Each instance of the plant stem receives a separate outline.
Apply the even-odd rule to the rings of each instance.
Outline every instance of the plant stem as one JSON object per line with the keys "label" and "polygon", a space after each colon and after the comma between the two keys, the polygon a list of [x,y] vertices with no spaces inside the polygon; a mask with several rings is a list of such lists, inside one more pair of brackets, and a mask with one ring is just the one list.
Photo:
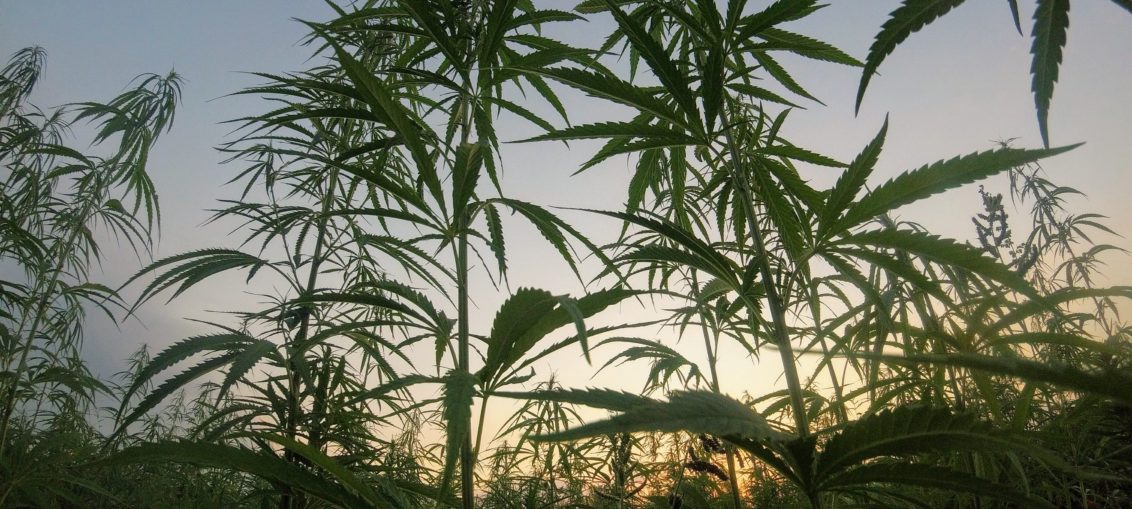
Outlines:
{"label": "plant stem", "polygon": [[[469,372],[469,309],[468,274],[468,241],[466,233],[466,218],[458,218],[457,265],[456,269],[458,281],[458,334],[459,350],[458,369]],[[471,442],[471,417],[469,413],[467,422],[462,423],[465,430],[460,459],[461,463],[461,474],[462,506],[466,509],[474,509],[473,469],[475,460]]]}
{"label": "plant stem", "polygon": [[[297,347],[308,338],[312,313],[308,311],[302,314],[299,329],[291,343],[286,349],[286,363],[288,388],[287,403],[287,412],[284,431],[287,438],[293,441],[297,439],[299,416],[301,410],[300,391],[300,378],[297,373],[298,365],[296,358]],[[328,189],[322,201],[317,236],[307,280],[302,296],[310,297],[316,287],[318,275],[322,260],[322,253],[325,246],[329,211],[334,198],[338,169],[331,169],[327,181]],[[292,509],[301,505],[301,497],[286,491],[281,495],[280,509]],[[284,454],[285,460],[296,464],[300,459],[293,451],[287,450]]]}
{"label": "plant stem", "polygon": [[[732,179],[745,208],[747,223],[751,236],[763,288],[765,292],[773,326],[771,331],[782,361],[784,373],[790,394],[792,410],[798,435],[803,438],[808,435],[808,425],[803,396],[803,390],[797,370],[791,341],[787,333],[784,304],[774,284],[773,274],[769,264],[766,246],[758,223],[752,194],[748,180],[740,164],[740,153],[730,127],[724,131],[729,151],[732,170]],[[724,110],[719,113],[724,126],[730,126],[729,116]],[[754,313],[758,310],[751,306],[749,312]]]}
{"label": "plant stem", "polygon": [[[82,228],[85,224],[83,220],[90,217],[96,200],[104,193],[92,193],[96,195],[89,198],[84,204],[64,243],[58,245],[58,252],[53,255],[57,261],[51,272],[47,284],[39,288],[41,296],[34,302],[31,323],[23,345],[17,367],[10,380],[4,398],[2,413],[0,417],[0,459],[5,451],[11,418],[14,412],[19,381],[28,368],[27,362],[40,326],[52,299],[52,294],[63,273],[65,263],[74,251],[77,240]],[[16,334],[21,333],[29,315],[26,311],[22,316]],[[5,371],[10,370],[11,365],[6,363]]]}
{"label": "plant stem", "polygon": [[[721,394],[717,371],[717,358],[711,342],[711,335],[705,319],[705,312],[695,270],[690,273],[693,295],[696,300],[696,306],[700,314],[700,324],[706,352],[708,359],[711,378],[711,387],[714,393]],[[742,509],[741,497],[737,481],[735,463],[733,451],[727,447],[726,452],[730,491],[732,498],[733,509]]]}
{"label": "plant stem", "polygon": [[486,412],[489,395],[485,394],[481,400],[481,405],[478,418],[478,422],[476,434],[476,439],[474,443],[473,453],[473,457],[477,457],[480,450]]}

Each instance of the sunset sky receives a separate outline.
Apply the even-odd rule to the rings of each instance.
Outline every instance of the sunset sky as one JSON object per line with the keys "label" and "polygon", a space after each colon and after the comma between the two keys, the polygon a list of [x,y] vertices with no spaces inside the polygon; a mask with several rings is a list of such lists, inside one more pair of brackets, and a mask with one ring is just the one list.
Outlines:
{"label": "sunset sky", "polygon": [[[310,49],[299,44],[307,29],[292,19],[326,20],[331,12],[321,1],[269,0],[36,1],[0,0],[0,53],[5,59],[20,48],[36,44],[47,49],[47,72],[31,101],[44,108],[85,100],[107,100],[123,90],[135,75],[175,70],[186,79],[183,100],[172,131],[161,140],[151,159],[151,172],[160,194],[164,221],[157,257],[213,246],[236,247],[242,236],[228,225],[203,225],[217,199],[237,197],[238,186],[222,186],[242,168],[238,163],[225,165],[214,147],[231,138],[223,121],[263,111],[267,104],[251,96],[225,97],[260,80],[245,71],[278,73],[309,68]],[[1014,138],[1017,148],[1041,145],[1030,90],[1029,39],[1015,32],[1006,1],[970,1],[898,48],[873,80],[859,116],[852,111],[860,69],[795,58],[782,59],[796,79],[827,104],[793,112],[785,132],[793,143],[847,162],[871,139],[887,114],[892,127],[873,184],[920,165],[993,147],[995,141]],[[1109,1],[1074,2],[1069,40],[1049,119],[1052,145],[1086,142],[1085,146],[1042,163],[1050,179],[1086,193],[1068,202],[1071,213],[1100,212],[1123,238],[1100,235],[1096,240],[1131,249],[1132,171],[1132,17]],[[593,144],[510,144],[503,150],[506,194],[544,205],[615,210],[622,206],[631,167],[619,158],[572,178],[570,174],[593,153]],[[145,341],[154,351],[178,339],[210,329],[185,317],[224,322],[226,318],[204,311],[242,309],[258,301],[236,276],[192,290],[167,307],[157,298],[120,329],[105,321],[92,321],[85,347],[95,372],[106,376],[121,368],[123,358]],[[789,28],[826,41],[863,60],[873,36],[898,1],[832,1],[831,6]],[[513,220],[509,231],[512,288],[533,286],[577,294],[581,289],[564,264],[547,264],[554,254],[537,233]],[[975,237],[970,217],[982,210],[976,186],[967,186],[901,211],[901,218],[921,223],[935,233],[968,241]],[[593,47],[613,26],[609,17],[597,16],[589,24],[550,28],[548,34],[571,43]],[[608,119],[625,111],[577,94],[564,93],[574,123]],[[143,264],[127,252],[110,249],[100,278],[115,287]],[[749,386],[751,360],[735,354],[721,370],[733,374],[723,385],[728,392],[766,393],[766,388]],[[506,291],[492,291],[486,278],[478,278],[476,327],[485,330]],[[612,240],[618,225],[606,219],[570,211],[562,213],[596,240]],[[554,365],[568,385],[611,385],[618,379],[610,373],[590,381],[590,370]],[[1132,259],[1112,253],[1107,259],[1110,284],[1132,284]],[[538,134],[537,128],[509,117],[500,124],[500,139],[515,140]],[[819,189],[832,185],[839,170],[807,167],[803,176]],[[756,378],[772,384],[778,373],[777,355],[766,355]],[[984,182],[991,192],[1008,192],[1004,179]],[[1013,222],[1016,239],[1029,231],[1021,220]],[[574,3],[549,0],[541,4],[567,9]],[[1022,13],[1032,12],[1032,2],[1022,1]],[[637,388],[643,380],[632,378],[627,386]],[[1007,209],[1019,220],[1026,212]]]}

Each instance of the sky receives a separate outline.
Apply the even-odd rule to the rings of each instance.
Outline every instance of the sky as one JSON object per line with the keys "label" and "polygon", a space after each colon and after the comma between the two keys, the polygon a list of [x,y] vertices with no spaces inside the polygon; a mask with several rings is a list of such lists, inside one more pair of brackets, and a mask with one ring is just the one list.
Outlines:
{"label": "sky", "polygon": [[[226,96],[260,81],[247,72],[281,73],[309,68],[309,49],[299,44],[307,30],[293,19],[327,20],[330,10],[316,0],[174,0],[38,1],[0,0],[0,58],[32,44],[47,48],[47,72],[31,101],[45,108],[82,100],[107,100],[123,90],[135,75],[175,70],[185,78],[183,101],[172,131],[163,137],[151,158],[151,173],[161,197],[164,221],[157,258],[204,247],[237,246],[241,235],[224,225],[204,225],[218,199],[236,197],[239,187],[223,185],[242,167],[220,164],[225,157],[213,148],[232,138],[224,121],[264,110],[266,104],[250,96]],[[1015,138],[1015,147],[1040,146],[1029,82],[1029,40],[1015,32],[1006,1],[970,1],[900,46],[874,77],[859,115],[852,110],[860,70],[797,58],[782,59],[795,78],[826,103],[793,112],[785,134],[794,143],[847,162],[875,135],[887,115],[892,126],[872,184],[933,161],[993,148],[996,140]],[[1074,213],[1093,212],[1107,215],[1108,225],[1124,236],[1098,238],[1129,250],[1132,177],[1132,66],[1127,49],[1132,47],[1132,15],[1107,1],[1074,2],[1069,38],[1050,116],[1051,144],[1087,143],[1083,147],[1042,163],[1051,181],[1075,187],[1087,196],[1071,199],[1069,207]],[[622,206],[631,168],[624,160],[614,160],[572,178],[570,174],[593,153],[594,145],[514,144],[504,150],[504,189],[510,196],[546,205],[616,210]],[[159,298],[143,308],[136,319],[118,326],[95,319],[87,331],[85,350],[96,373],[106,376],[123,367],[122,359],[144,342],[154,351],[184,337],[210,330],[186,318],[224,321],[210,310],[242,309],[255,299],[237,276],[192,290],[166,307]],[[897,2],[834,0],[829,7],[790,28],[818,37],[863,60],[873,36]],[[555,254],[535,232],[512,221],[508,231],[512,266],[512,287],[533,286],[577,294],[580,289],[564,264],[546,264]],[[969,241],[975,235],[969,218],[982,208],[976,186],[967,186],[900,211],[900,218],[919,222],[935,233]],[[766,392],[751,385],[747,373],[768,384],[777,378],[777,356],[772,354],[761,365],[741,355],[729,357],[722,371],[737,374],[723,383],[729,392]],[[597,100],[566,92],[567,106],[575,123],[608,119],[624,112]],[[548,33],[571,43],[591,46],[613,26],[608,18],[596,18],[588,24],[549,28]],[[143,264],[125,249],[106,258],[100,278],[116,287]],[[567,363],[552,366],[569,384],[602,386],[625,383],[616,372],[589,379],[590,372]],[[594,239],[612,240],[618,225],[591,215],[567,211],[561,213]],[[1110,255],[1107,276],[1111,284],[1132,284],[1132,266],[1127,255]],[[538,134],[531,126],[509,120],[500,125],[500,139],[515,140]],[[486,327],[504,293],[477,298],[479,326]],[[807,167],[802,176],[824,189],[836,180],[839,170]],[[986,182],[992,192],[1008,192],[1004,180]],[[568,9],[574,2],[547,0],[544,5]],[[1022,13],[1032,13],[1032,2],[1023,0]],[[472,283],[486,288],[486,278]]]}

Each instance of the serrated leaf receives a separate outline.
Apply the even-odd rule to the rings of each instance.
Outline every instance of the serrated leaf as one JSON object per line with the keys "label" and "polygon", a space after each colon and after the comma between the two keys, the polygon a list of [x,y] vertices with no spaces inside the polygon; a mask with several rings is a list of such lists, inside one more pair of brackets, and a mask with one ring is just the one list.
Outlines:
{"label": "serrated leaf", "polygon": [[764,155],[775,156],[805,162],[822,166],[841,168],[846,167],[845,164],[830,158],[799,147],[787,145],[772,145],[757,149],[757,152]]}
{"label": "serrated leaf", "polygon": [[569,224],[543,208],[527,202],[504,198],[497,198],[489,202],[504,205],[526,218],[556,249],[569,266],[580,282],[582,278],[578,269],[573,250],[567,241],[565,234],[569,234],[574,239],[583,244],[589,252],[607,269],[614,270],[613,263],[605,254],[603,250]]}
{"label": "serrated leaf", "polygon": [[864,186],[872,172],[878,160],[883,147],[888,127],[888,120],[887,115],[885,121],[877,135],[870,142],[854,159],[832,188],[824,206],[820,213],[819,222],[823,230],[827,230],[828,225],[841,215]]}
{"label": "serrated leaf", "polygon": [[544,290],[531,288],[520,288],[502,304],[496,314],[488,340],[488,349],[481,378],[488,383],[502,370],[520,358],[525,351],[517,344],[539,321],[557,305],[553,295]]}
{"label": "serrated leaf", "polygon": [[183,389],[191,382],[229,363],[240,355],[241,351],[232,351],[203,361],[175,375],[156,387],[153,391],[140,401],[127,416],[118,420],[117,429],[111,437],[112,440],[126,431],[127,427],[139,418],[154,408],[162,401],[177,391]]}
{"label": "serrated leaf", "polygon": [[445,453],[445,461],[440,483],[441,493],[446,493],[459,461],[461,448],[466,446],[470,441],[471,430],[470,425],[473,401],[476,391],[475,387],[478,382],[476,376],[462,370],[451,370],[445,378],[444,393],[442,403],[447,435]]}
{"label": "serrated leaf", "polygon": [[734,38],[738,41],[745,41],[757,36],[761,32],[778,24],[795,19],[799,16],[813,9],[817,2],[813,0],[778,0],[759,12],[743,18],[739,31]]}
{"label": "serrated leaf", "polygon": [[1032,162],[1074,149],[1078,144],[1059,148],[1030,150],[1006,148],[956,157],[949,160],[937,162],[902,174],[886,182],[867,194],[857,203],[849,208],[841,220],[836,223],[835,229],[847,229],[897,208],[965,184]]}
{"label": "serrated leaf", "polygon": [[270,265],[268,261],[236,250],[226,249],[203,249],[168,257],[152,263],[134,275],[122,285],[123,288],[147,274],[172,266],[158,275],[141,292],[131,311],[166,289],[179,285],[170,300],[198,283],[212,276],[228,270],[245,268],[249,269],[249,280],[259,268]]}
{"label": "serrated leaf", "polygon": [[1013,290],[1035,298],[1037,293],[1027,280],[997,260],[989,257],[982,251],[966,244],[924,233],[908,230],[885,229],[858,233],[845,237],[840,243],[877,247],[911,254],[943,264],[962,268],[982,277],[998,282]]}
{"label": "serrated leaf", "polygon": [[786,69],[767,53],[756,53],[752,55],[764,71],[765,71],[780,84],[788,90],[798,95],[824,105],[824,103],[812,95],[799,84],[786,70]]}
{"label": "serrated leaf", "polygon": [[[610,0],[605,0],[609,10],[632,46],[648,65],[650,69],[679,106],[684,117],[692,121],[698,120],[700,116],[687,80],[685,76],[670,58],[668,53],[654,37],[646,29],[618,7],[617,2]],[[700,126],[692,124],[693,131],[699,131]]]}
{"label": "serrated leaf", "polygon": [[1017,0],[1007,0],[1010,9],[1012,20],[1019,35],[1022,35],[1022,30],[1020,21],[1020,17],[1019,8]]}
{"label": "serrated leaf", "polygon": [[[781,434],[771,428],[762,416],[747,406],[724,395],[702,391],[675,391],[669,395],[667,402],[655,401],[641,402],[624,410],[620,414],[609,419],[579,426],[560,432],[533,437],[536,441],[564,441],[616,433],[686,431],[692,433],[704,433],[724,437],[732,436],[752,440],[763,441],[781,438]],[[584,396],[573,401],[583,405]],[[601,398],[601,403],[609,403]],[[623,400],[618,403],[625,403],[629,401]],[[610,394],[604,393],[603,398]]]}
{"label": "serrated leaf", "polygon": [[483,209],[489,232],[488,243],[489,247],[495,256],[499,273],[505,276],[507,271],[506,254],[506,246],[503,234],[502,222],[497,209],[491,205],[485,205]]}
{"label": "serrated leaf", "polygon": [[815,463],[815,478],[819,484],[869,460],[880,457],[914,455],[929,452],[978,451],[990,452],[1021,451],[1040,457],[1049,457],[1049,453],[1025,442],[1005,436],[971,414],[955,414],[950,409],[925,406],[902,406],[865,417],[849,424],[829,439]]}
{"label": "serrated leaf", "polygon": [[889,19],[884,23],[874,39],[863,67],[861,81],[858,89],[855,108],[859,112],[865,91],[873,75],[888,55],[911,34],[918,31],[964,2],[966,0],[904,0],[901,5],[889,15]]}
{"label": "serrated leaf", "polygon": [[341,485],[276,456],[264,454],[241,448],[217,444],[193,442],[165,442],[139,445],[113,454],[95,465],[115,465],[167,461],[192,464],[217,468],[228,468],[249,473],[286,486],[290,486],[328,502],[345,507],[361,509],[372,509],[373,503],[351,492]]}
{"label": "serrated leaf", "polygon": [[595,408],[617,411],[627,411],[634,408],[658,403],[657,401],[640,395],[608,389],[570,389],[566,390],[538,391],[520,393],[514,392],[499,392],[495,395],[513,398],[583,405]]}
{"label": "serrated leaf", "polygon": [[475,194],[477,184],[484,162],[484,155],[479,144],[465,143],[458,148],[453,168],[453,212],[457,218],[462,217]]}
{"label": "serrated leaf", "polygon": [[217,402],[221,401],[231,388],[259,362],[264,357],[275,351],[275,344],[269,341],[263,340],[257,340],[243,349],[241,353],[233,359],[226,374],[223,382],[217,392]]}
{"label": "serrated leaf", "polygon": [[728,88],[750,98],[761,100],[796,108],[802,107],[767,89],[760,87],[744,83],[732,83],[727,85]]}
{"label": "serrated leaf", "polygon": [[[334,50],[340,64],[366,103],[375,113],[389,120],[385,125],[396,133],[408,149],[415,164],[418,174],[442,211],[446,208],[433,158],[423,141],[424,126],[413,120],[411,112],[403,105],[395,99],[391,91],[330,36],[323,37]],[[402,2],[403,6],[419,19],[431,19],[431,14],[418,12],[422,6],[413,6],[416,2]],[[430,25],[426,25],[430,32],[437,28]],[[440,38],[436,42],[444,48]]]}
{"label": "serrated leaf", "polygon": [[668,145],[696,145],[702,143],[698,139],[688,136],[682,132],[656,125],[637,122],[602,122],[591,124],[573,126],[556,130],[537,136],[517,141],[522,142],[587,139],[628,138],[639,138],[647,140],[658,139],[662,140]]}
{"label": "serrated leaf", "polygon": [[755,46],[755,49],[788,51],[807,58],[852,66],[862,66],[861,62],[828,43],[799,34],[775,28],[766,28],[756,36],[767,42]]}
{"label": "serrated leaf", "polygon": [[615,76],[568,68],[525,68],[515,67],[516,71],[547,77],[592,95],[631,107],[690,131],[688,120],[664,101],[656,98],[654,94],[622,80]]}
{"label": "serrated leaf", "polygon": [[861,466],[827,480],[823,485],[823,489],[829,491],[856,491],[864,487],[882,483],[888,483],[904,486],[915,486],[970,494],[1010,502],[1020,507],[1055,507],[1044,500],[1029,496],[1017,491],[1011,486],[993,482],[970,474],[952,469],[930,465],[898,462],[885,462]]}
{"label": "serrated leaf", "polygon": [[1090,372],[1066,364],[1047,364],[1021,358],[1006,358],[967,353],[954,353],[950,354],[916,354],[901,356],[883,356],[886,362],[905,364],[934,364],[961,367],[1001,375],[1017,377],[1023,380],[1048,383],[1068,389],[1110,398],[1125,403],[1132,403],[1132,375],[1125,371],[1110,369],[1098,372]]}
{"label": "serrated leaf", "polygon": [[1044,146],[1049,147],[1048,124],[1048,113],[1062,58],[1062,52],[1067,40],[1067,31],[1069,23],[1070,0],[1038,0],[1033,19],[1031,54],[1033,57],[1031,65],[1032,85],[1040,132]]}
{"label": "serrated leaf", "polygon": [[134,376],[131,385],[121,398],[121,406],[119,414],[123,412],[135,393],[147,384],[154,376],[195,355],[208,352],[228,351],[237,350],[242,346],[254,343],[258,339],[242,334],[231,333],[189,337],[177,342],[158,353]]}

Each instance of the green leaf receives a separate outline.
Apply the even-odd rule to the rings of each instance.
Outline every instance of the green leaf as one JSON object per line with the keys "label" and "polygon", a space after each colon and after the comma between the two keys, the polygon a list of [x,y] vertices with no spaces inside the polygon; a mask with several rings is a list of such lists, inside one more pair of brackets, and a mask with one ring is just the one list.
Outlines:
{"label": "green leaf", "polygon": [[445,20],[439,18],[440,11],[430,2],[418,0],[400,0],[396,2],[415,20],[417,24],[428,36],[448,61],[448,64],[462,73],[467,71],[463,68],[465,63],[460,51],[457,47],[457,43],[449,37],[444,27]]}
{"label": "green leaf", "polygon": [[252,437],[262,437],[300,455],[325,472],[338,483],[343,485],[353,492],[359,494],[362,498],[379,507],[383,506],[388,507],[397,505],[395,500],[382,502],[382,495],[370,485],[371,480],[361,478],[348,470],[332,458],[315,448],[284,436],[263,434],[253,434]]}
{"label": "green leaf", "polygon": [[799,34],[775,28],[767,28],[757,35],[766,42],[761,44],[756,44],[752,48],[758,50],[785,50],[807,58],[852,66],[862,66],[861,62],[833,46],[827,43]]}
{"label": "green leaf", "polygon": [[154,376],[195,355],[207,352],[232,351],[238,350],[242,347],[260,341],[255,338],[244,334],[230,333],[212,335],[196,336],[181,340],[163,350],[150,360],[133,378],[132,384],[121,398],[121,406],[119,414],[123,412],[135,393],[147,384]]}
{"label": "green leaf", "polygon": [[489,12],[485,19],[486,23],[480,28],[483,32],[479,44],[474,45],[478,52],[477,59],[481,69],[489,69],[498,61],[501,50],[504,46],[506,32],[515,29],[511,26],[518,0],[502,0],[493,2]]}
{"label": "green leaf", "polygon": [[883,356],[886,362],[902,364],[933,364],[959,367],[1019,378],[1023,380],[1048,383],[1068,389],[1110,398],[1127,404],[1132,402],[1132,375],[1125,371],[1110,369],[1099,371],[1086,371],[1066,364],[1047,364],[1021,358],[1010,358],[994,357],[969,353],[954,353],[950,354],[917,354],[901,356]]}
{"label": "green leaf", "polygon": [[[641,56],[668,93],[672,96],[684,114],[684,118],[694,121],[698,120],[700,116],[686,77],[669,57],[668,53],[661,45],[646,29],[618,7],[616,2],[612,0],[605,0],[607,6],[630,43]],[[698,124],[692,126],[697,133],[700,129]]]}
{"label": "green leaf", "polygon": [[520,214],[532,223],[536,228],[556,249],[578,279],[582,279],[571,247],[568,243],[565,234],[569,234],[574,239],[583,244],[593,256],[607,268],[613,271],[613,262],[605,255],[604,251],[583,235],[572,226],[545,209],[536,205],[522,201],[504,198],[498,198],[488,202],[501,204]]}
{"label": "green leaf", "polygon": [[231,388],[236,383],[253,368],[262,359],[275,351],[275,344],[269,341],[263,340],[256,340],[243,349],[241,353],[233,359],[226,374],[223,382],[217,392],[217,402],[221,401]]}
{"label": "green leaf", "polygon": [[457,150],[455,162],[453,168],[453,205],[454,215],[458,218],[463,217],[467,207],[471,202],[475,194],[476,186],[483,166],[484,156],[480,144],[464,143]]}
{"label": "green leaf", "polygon": [[498,210],[493,206],[488,204],[483,206],[484,215],[488,226],[489,237],[488,242],[489,247],[495,255],[497,263],[498,270],[501,275],[505,275],[507,271],[506,254],[506,248],[501,219]]}
{"label": "green leaf", "polygon": [[1032,31],[1033,41],[1031,51],[1033,57],[1031,67],[1032,85],[1040,132],[1044,145],[1049,148],[1048,123],[1048,113],[1062,58],[1062,50],[1066,43],[1070,5],[1069,0],[1038,0],[1034,16],[1034,25]]}
{"label": "green leaf", "polygon": [[179,285],[170,300],[207,278],[228,270],[244,268],[249,268],[248,281],[261,268],[266,266],[274,268],[268,261],[239,251],[227,249],[203,249],[165,258],[152,263],[134,275],[122,285],[123,288],[145,275],[166,267],[173,266],[164,272],[157,275],[152,282],[145,287],[130,312],[162,291],[175,285]]}
{"label": "green leaf", "polygon": [[[387,126],[397,134],[407,147],[421,177],[438,205],[444,210],[445,204],[434,160],[423,141],[425,127],[420,123],[414,121],[412,113],[396,100],[390,90],[348,52],[332,38],[323,34],[329,45],[334,48],[338,61],[367,104],[379,115],[388,120]],[[406,9],[427,20],[431,20],[431,14],[415,12],[422,6],[414,6],[415,2],[402,2]]]}
{"label": "green leaf", "polygon": [[1037,447],[1006,436],[994,430],[989,423],[983,422],[971,414],[955,414],[950,409],[925,406],[903,406],[892,409],[887,409],[849,424],[829,439],[815,463],[815,479],[820,484],[872,459],[887,456],[903,456],[934,452],[977,451],[997,453],[1009,451],[1025,452],[1041,458],[1050,457],[1049,453]]}
{"label": "green leaf", "polygon": [[584,320],[627,298],[638,295],[640,292],[618,288],[612,288],[591,293],[576,299],[565,296],[554,296],[544,290],[521,288],[502,305],[496,315],[488,341],[488,351],[482,376],[484,383],[490,386],[498,375],[503,375],[549,334],[571,323],[575,325],[576,335],[570,340],[580,342],[587,359],[589,354],[586,339],[588,335]]}
{"label": "green leaf", "polygon": [[757,152],[762,155],[777,156],[786,159],[790,159],[828,167],[845,168],[845,164],[828,157],[821,155],[799,147],[787,145],[774,145],[758,148]]}
{"label": "green leaf", "polygon": [[1071,150],[1079,145],[1058,148],[1032,150],[1005,148],[962,156],[934,163],[902,174],[886,182],[867,194],[856,204],[850,207],[834,229],[847,229],[897,208],[965,184],[1035,161]]}
{"label": "green leaf", "polygon": [[507,28],[509,30],[514,30],[528,25],[535,26],[550,22],[558,22],[585,21],[585,18],[571,12],[551,9],[544,9],[521,14],[512,18]]}
{"label": "green leaf", "polygon": [[[609,419],[579,426],[560,432],[537,436],[531,439],[545,441],[564,441],[616,433],[649,432],[669,432],[686,431],[692,433],[705,433],[723,437],[732,436],[761,441],[781,438],[781,434],[776,431],[756,412],[747,406],[724,395],[702,391],[677,391],[670,394],[667,401],[636,400],[614,397],[608,392],[593,394],[578,393],[557,395],[555,401],[588,405],[587,401],[596,402],[599,407],[608,408],[613,404],[623,407],[622,413]],[[627,403],[634,405],[624,408]]]}
{"label": "green leaf", "polygon": [[1022,34],[1022,30],[1021,26],[1019,8],[1017,0],[1007,0],[1010,9],[1013,22],[1020,36]]}
{"label": "green leaf", "polygon": [[558,140],[625,138],[640,138],[648,140],[658,139],[664,142],[665,146],[678,145],[699,145],[701,141],[682,132],[651,124],[645,124],[638,122],[602,122],[592,124],[573,126],[549,132],[548,133],[518,141],[523,142]]}
{"label": "green leaf", "polygon": [[527,68],[515,67],[515,71],[544,76],[592,95],[625,105],[646,113],[689,131],[691,130],[688,120],[664,101],[656,98],[654,94],[611,75],[599,74],[588,71],[566,68]]}
{"label": "green leaf", "polygon": [[341,485],[276,456],[259,453],[246,449],[217,444],[192,442],[163,442],[146,444],[128,448],[112,455],[95,465],[115,465],[167,461],[192,464],[215,468],[230,468],[249,473],[279,484],[292,487],[330,503],[344,507],[362,509],[372,509],[374,505]]}
{"label": "green leaf", "polygon": [[990,325],[978,329],[984,334],[997,334],[1008,330],[1011,326],[1019,324],[1051,309],[1079,300],[1118,297],[1132,299],[1132,287],[1126,286],[1117,286],[1108,288],[1065,288],[1045,294],[1040,301],[1036,300],[1024,301],[1015,306]]}
{"label": "green leaf", "polygon": [[488,385],[500,371],[517,361],[530,347],[519,343],[535,325],[557,305],[555,298],[545,290],[529,288],[521,288],[501,305],[495,317],[488,340],[488,349],[481,377]]}
{"label": "green leaf", "polygon": [[561,390],[522,392],[498,392],[494,395],[517,399],[528,399],[547,402],[554,402],[583,405],[595,408],[616,411],[626,411],[639,407],[658,403],[657,401],[640,395],[608,389],[567,389]]}
{"label": "green leaf", "polygon": [[149,394],[124,418],[118,420],[117,424],[118,428],[111,437],[111,441],[126,431],[127,427],[146,413],[154,408],[162,401],[177,391],[182,389],[194,380],[220,368],[236,359],[242,353],[239,351],[230,351],[222,355],[205,360],[190,368],[170,378],[158,386]]}
{"label": "green leaf", "polygon": [[397,312],[420,320],[428,324],[428,320],[423,315],[401,303],[384,296],[375,294],[351,292],[324,292],[293,300],[291,304],[298,305],[321,302],[334,303],[346,303],[370,306],[377,309]]}
{"label": "green leaf", "polygon": [[638,345],[624,347],[606,362],[599,371],[607,368],[615,364],[620,365],[625,363],[643,359],[649,361],[649,371],[645,389],[665,387],[670,378],[680,370],[687,368],[688,378],[680,381],[686,386],[690,386],[698,381],[706,382],[698,365],[684,357],[680,352],[659,342],[640,338],[614,337],[603,341],[596,346],[601,346],[609,344],[620,345]]}
{"label": "green leaf", "polygon": [[1009,502],[1019,507],[1055,507],[1044,500],[1029,496],[1017,491],[1011,486],[994,482],[952,469],[930,465],[898,462],[883,462],[861,466],[827,480],[823,485],[825,491],[855,491],[881,483],[937,489],[970,494]]}
{"label": "green leaf", "polygon": [[841,175],[831,190],[824,207],[821,211],[819,221],[822,231],[826,230],[831,223],[842,214],[864,186],[876,165],[883,147],[888,127],[888,120],[887,115],[885,121],[880,130],[873,139],[850,164],[846,171]]}
{"label": "green leaf", "polygon": [[[558,306],[557,310],[565,312],[569,317],[575,326],[576,336],[581,346],[587,364],[591,363],[590,352],[588,344],[587,330],[584,320],[586,316],[576,300],[566,295],[555,296]],[[550,327],[559,328],[554,326],[554,321],[543,327],[549,329]],[[545,317],[541,322],[546,322],[548,321]],[[535,341],[542,339],[542,337],[537,337]]]}
{"label": "green leaf", "polygon": [[997,260],[989,257],[982,251],[966,244],[924,233],[908,230],[885,229],[854,234],[843,238],[838,244],[852,244],[877,247],[915,255],[939,263],[962,268],[982,277],[998,282],[1017,292],[1033,297],[1037,297],[1037,293],[1027,280]]}
{"label": "green leaf", "polygon": [[[721,42],[712,45],[705,60],[702,64],[703,69],[702,73],[701,98],[704,108],[704,114],[707,124],[708,134],[714,131],[723,99],[723,86],[726,81],[724,48]],[[714,5],[708,9],[714,10]]]}
{"label": "green leaf", "polygon": [[861,81],[858,89],[855,108],[859,112],[865,91],[873,75],[887,56],[911,34],[918,31],[964,2],[966,0],[904,0],[901,6],[892,12],[875,37],[862,71]]}
{"label": "green leaf", "polygon": [[802,107],[765,88],[743,83],[732,83],[727,85],[728,88],[745,96],[791,107],[801,108]]}
{"label": "green leaf", "polygon": [[757,36],[766,29],[787,21],[792,20],[811,11],[816,5],[816,0],[778,0],[761,11],[744,18],[739,31],[733,38],[737,41],[745,41]]}
{"label": "green leaf", "polygon": [[754,53],[754,57],[764,71],[766,72],[780,84],[788,90],[798,95],[824,105],[823,103],[807,91],[772,57],[767,53]]}
{"label": "green leaf", "polygon": [[451,370],[445,378],[444,395],[442,402],[447,435],[445,451],[445,461],[440,483],[441,493],[446,493],[459,462],[460,452],[470,441],[470,424],[473,400],[476,393],[475,387],[478,381],[475,375],[462,370]]}

